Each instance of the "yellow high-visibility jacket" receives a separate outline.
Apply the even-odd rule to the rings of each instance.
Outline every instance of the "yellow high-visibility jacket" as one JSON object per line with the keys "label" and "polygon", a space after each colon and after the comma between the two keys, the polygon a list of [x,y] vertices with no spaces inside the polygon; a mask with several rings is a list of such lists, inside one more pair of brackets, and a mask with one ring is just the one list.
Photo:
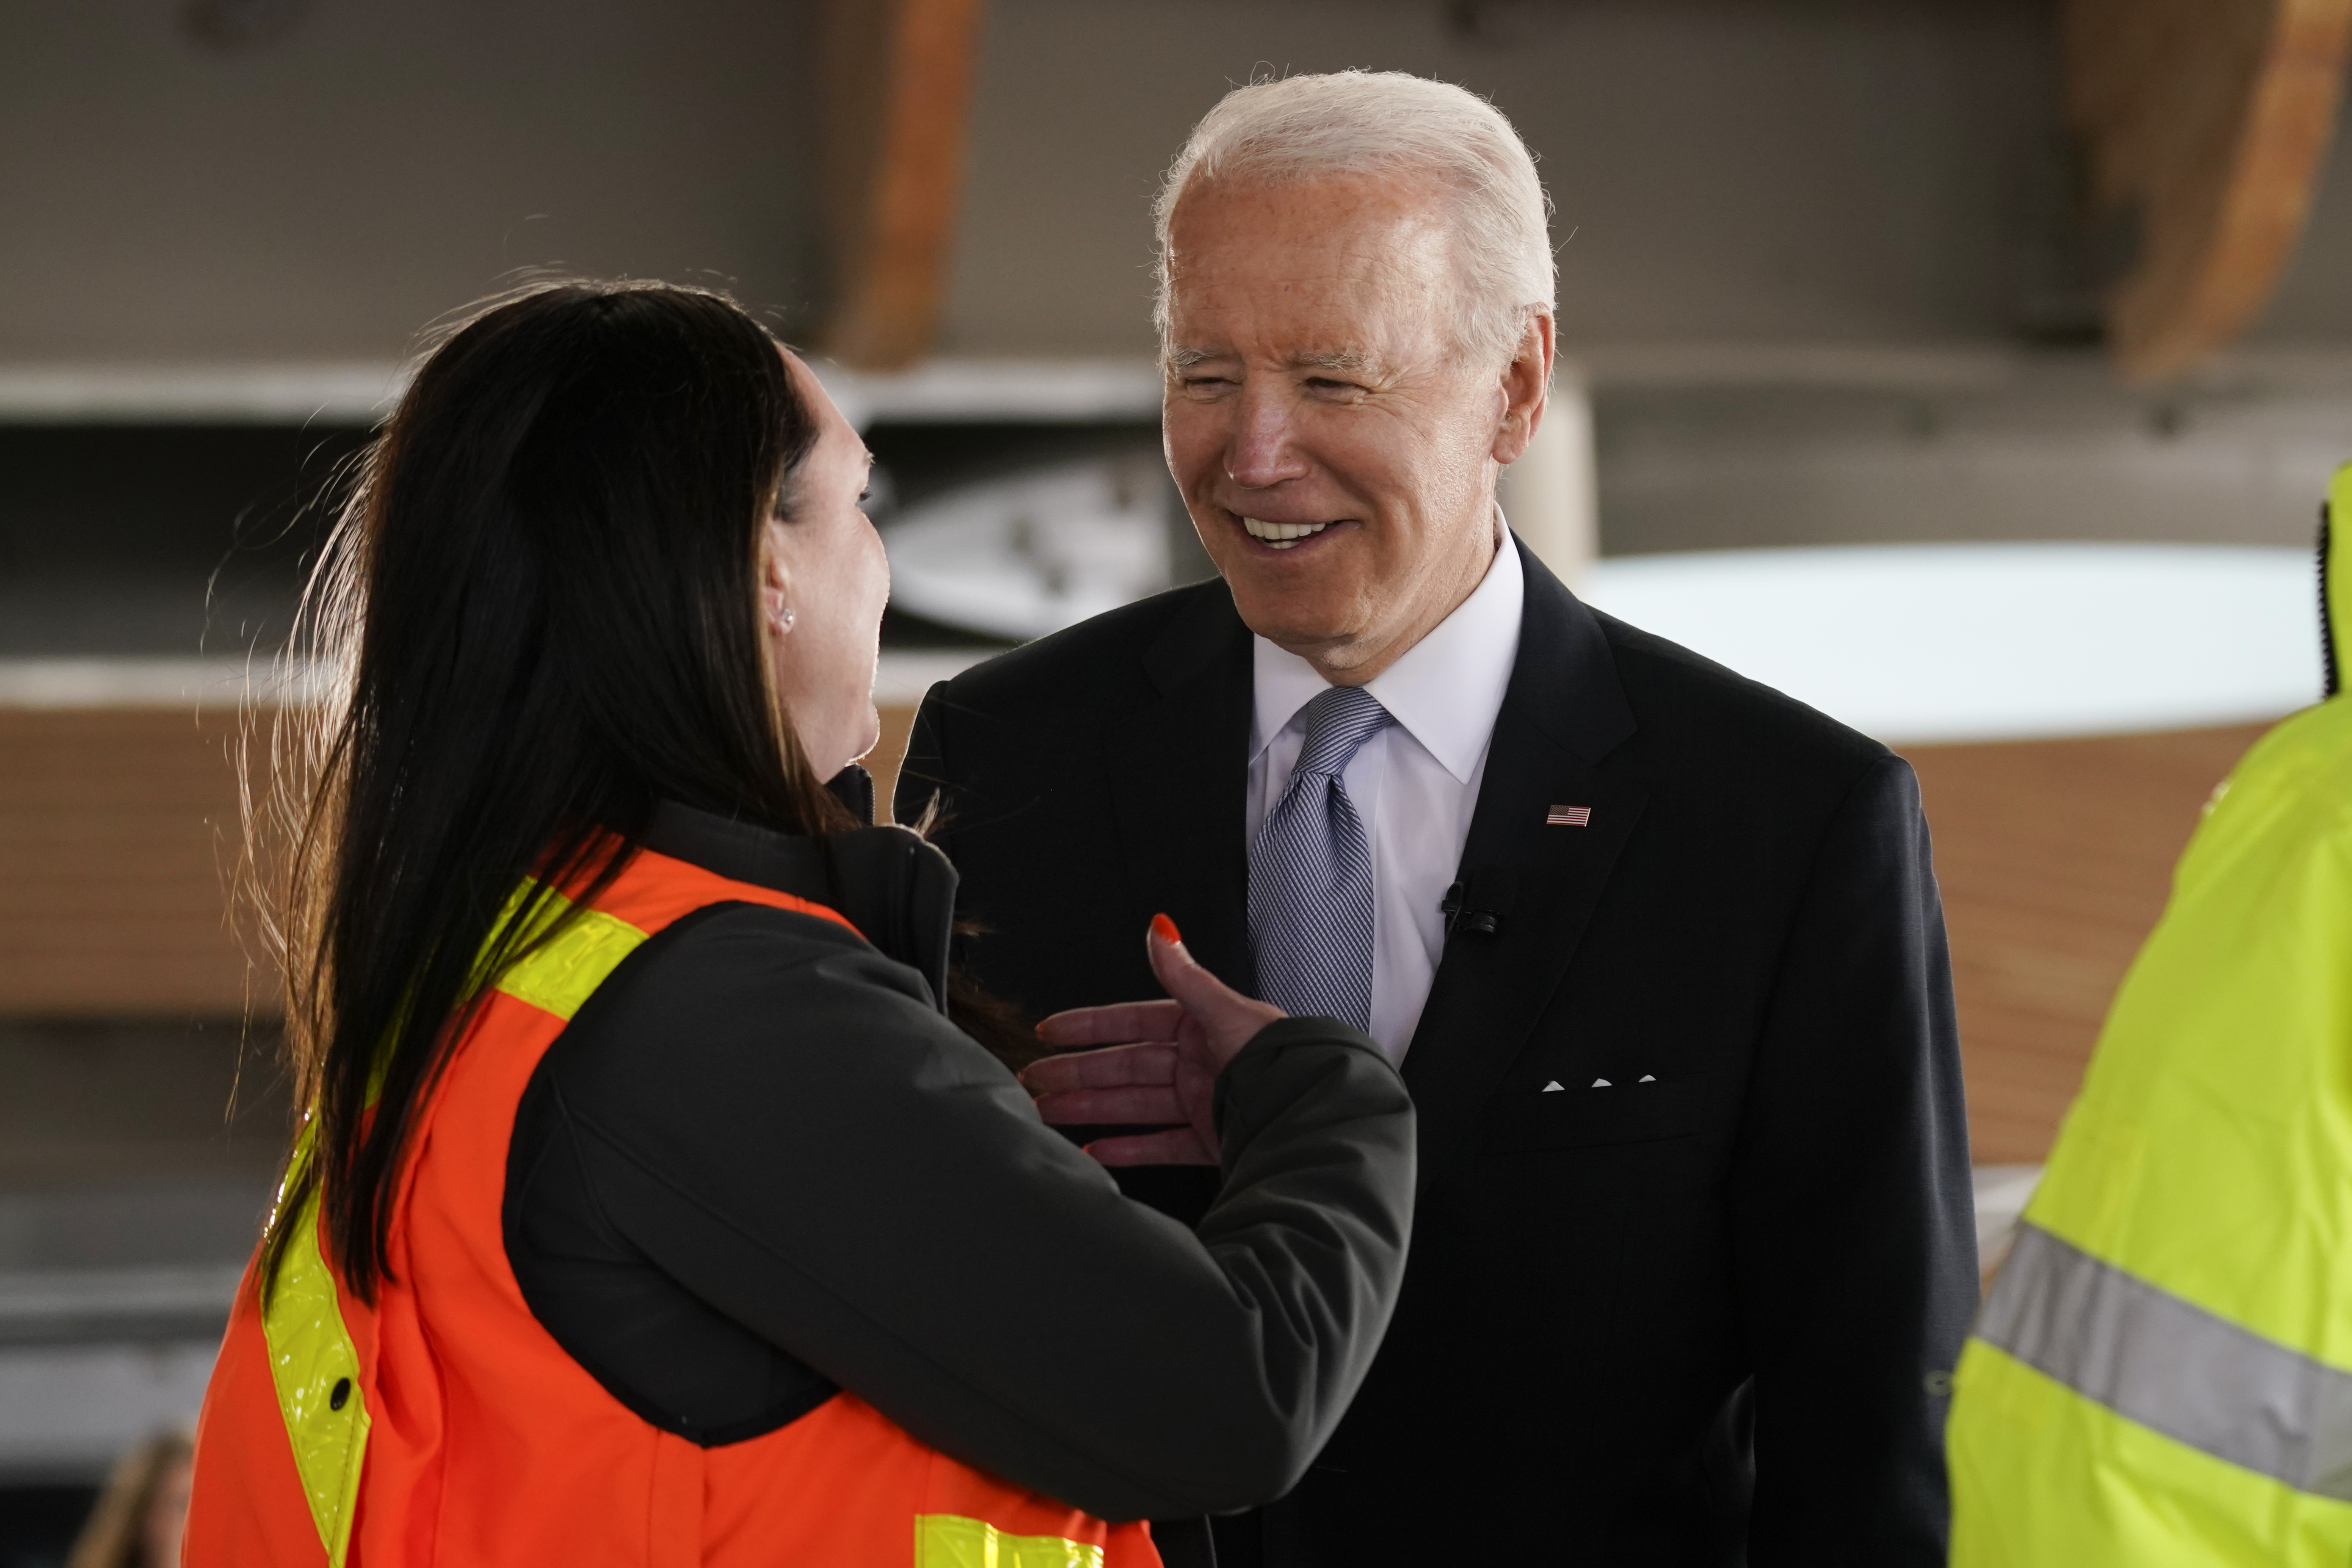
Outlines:
{"label": "yellow high-visibility jacket", "polygon": [[2339,633],[2352,622],[2352,464],[2332,483],[2323,576],[2331,696],[2267,732],[2222,784],[2177,868],[2171,901],[2120,989],[2075,1104],[1958,1370],[1948,1439],[1955,1511],[1952,1563],[1960,1566],[2352,1565],[2352,699],[2334,694]]}

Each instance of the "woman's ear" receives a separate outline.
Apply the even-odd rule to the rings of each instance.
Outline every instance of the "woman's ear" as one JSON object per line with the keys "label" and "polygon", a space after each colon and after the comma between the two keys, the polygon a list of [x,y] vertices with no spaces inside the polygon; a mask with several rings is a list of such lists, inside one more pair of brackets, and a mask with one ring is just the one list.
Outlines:
{"label": "woman's ear", "polygon": [[790,579],[782,560],[781,534],[783,525],[772,520],[767,525],[763,538],[759,568],[760,597],[763,622],[770,634],[779,636],[790,632],[796,617],[790,601]]}

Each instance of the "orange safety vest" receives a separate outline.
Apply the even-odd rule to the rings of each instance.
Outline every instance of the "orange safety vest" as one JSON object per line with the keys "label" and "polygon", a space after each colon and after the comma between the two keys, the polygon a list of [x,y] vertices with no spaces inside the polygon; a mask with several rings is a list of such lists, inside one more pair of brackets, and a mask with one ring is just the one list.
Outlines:
{"label": "orange safety vest", "polygon": [[[849,923],[823,906],[643,850],[571,925],[509,967],[457,1046],[420,1115],[393,1212],[388,1277],[373,1310],[344,1289],[324,1253],[316,1205],[299,1215],[266,1307],[250,1266],[202,1408],[184,1562],[194,1568],[421,1568],[425,1564],[809,1565],[826,1568],[1160,1568],[1147,1523],[1111,1524],[981,1472],[923,1444],[847,1391],[770,1434],[708,1449],[649,1424],[625,1407],[557,1343],[527,1307],[504,1248],[502,1213],[510,1135],[521,1098],[539,1063],[586,997],[646,938],[694,910],[723,900],[758,903]],[[541,931],[572,903],[551,889],[533,921]]]}

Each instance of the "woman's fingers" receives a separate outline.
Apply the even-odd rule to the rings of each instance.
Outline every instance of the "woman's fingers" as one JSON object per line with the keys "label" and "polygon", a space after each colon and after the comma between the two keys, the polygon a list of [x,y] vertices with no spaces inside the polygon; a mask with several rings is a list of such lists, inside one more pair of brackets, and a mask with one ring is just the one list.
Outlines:
{"label": "woman's fingers", "polygon": [[1034,1098],[1042,1119],[1054,1125],[1139,1124],[1159,1126],[1189,1120],[1180,1091],[1180,1063],[1177,1047],[1140,1044],[1045,1058],[1029,1066],[1020,1076]]}
{"label": "woman's fingers", "polygon": [[1184,1013],[1180,1003],[1171,999],[1075,1009],[1053,1015],[1037,1025],[1037,1035],[1043,1042],[1059,1048],[1124,1044],[1131,1042],[1172,1041]]}
{"label": "woman's fingers", "polygon": [[1047,1018],[1037,1029],[1041,1039],[1063,1051],[1032,1063],[1018,1075],[1047,1122],[1059,1125],[1186,1123],[1182,1129],[1107,1141],[1106,1163],[1215,1163],[1215,1139],[1208,1109],[1211,1085],[1224,1064],[1265,1025],[1284,1016],[1280,1010],[1232,991],[1192,959],[1171,921],[1156,916],[1146,940],[1150,962],[1171,999],[1070,1010]]}
{"label": "woman's fingers", "polygon": [[1190,1164],[1216,1166],[1219,1163],[1218,1155],[1204,1144],[1196,1131],[1188,1126],[1149,1133],[1100,1138],[1086,1145],[1086,1152],[1105,1166]]}
{"label": "woman's fingers", "polygon": [[1182,942],[1175,923],[1165,914],[1155,915],[1146,933],[1147,958],[1157,978],[1176,1003],[1189,1006],[1198,1002],[1213,1005],[1224,996],[1235,996],[1195,961]]}
{"label": "woman's fingers", "polygon": [[1169,1085],[1175,1081],[1176,1047],[1166,1043],[1148,1042],[1043,1058],[1024,1068],[1018,1076],[1033,1095],[1087,1089]]}
{"label": "woman's fingers", "polygon": [[1041,1119],[1051,1126],[1135,1125],[1163,1126],[1188,1121],[1183,1104],[1173,1086],[1062,1090],[1038,1096],[1035,1102]]}
{"label": "woman's fingers", "polygon": [[1286,1016],[1278,1008],[1245,996],[1223,984],[1193,959],[1182,943],[1174,924],[1164,915],[1156,916],[1146,937],[1147,953],[1154,972],[1173,1000],[1200,1026],[1220,1068],[1263,1027]]}

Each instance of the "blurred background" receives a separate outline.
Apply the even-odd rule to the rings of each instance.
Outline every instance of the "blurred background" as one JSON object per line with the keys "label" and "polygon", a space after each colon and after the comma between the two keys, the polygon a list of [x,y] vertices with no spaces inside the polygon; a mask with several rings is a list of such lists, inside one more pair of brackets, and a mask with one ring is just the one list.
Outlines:
{"label": "blurred background", "polygon": [[1592,602],[1789,690],[1897,746],[1922,776],[1952,933],[1988,1263],[2031,1183],[2201,802],[2261,727],[2321,691],[2311,543],[2326,475],[2352,453],[2352,162],[2329,159],[2352,0],[87,0],[0,4],[0,1568],[63,1563],[112,1467],[120,1479],[77,1563],[139,1561],[138,1511],[171,1489],[168,1432],[190,1420],[278,1162],[289,1109],[275,1063],[276,975],[227,893],[240,859],[238,741],[304,690],[269,674],[341,470],[395,395],[421,328],[538,268],[721,285],[809,349],[877,455],[897,593],[886,633],[884,780],[926,685],[1012,643],[1208,571],[1158,459],[1149,209],[1158,175],[1200,113],[1253,74],[1365,67],[1436,75],[1491,96],[1526,135],[1556,203],[1564,364],[1541,442],[1506,484],[1514,526]]}

